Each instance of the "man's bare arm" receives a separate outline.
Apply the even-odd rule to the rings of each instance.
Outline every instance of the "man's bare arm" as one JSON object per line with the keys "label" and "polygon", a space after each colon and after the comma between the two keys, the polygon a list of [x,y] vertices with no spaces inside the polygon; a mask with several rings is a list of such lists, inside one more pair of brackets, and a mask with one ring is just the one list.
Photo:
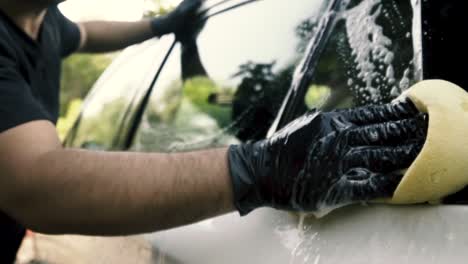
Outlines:
{"label": "man's bare arm", "polygon": [[195,153],[171,154],[116,153],[77,150],[62,148],[52,123],[45,121],[34,121],[0,133],[0,208],[29,228],[40,232],[53,234],[70,233],[97,235],[122,235],[154,231],[187,224],[232,211],[232,187],[228,172],[226,149],[220,149]]}
{"label": "man's bare arm", "polygon": [[117,22],[97,21],[78,23],[80,29],[81,35],[80,51],[85,52],[105,52],[118,50],[154,37],[158,37],[172,33],[181,34],[180,32],[184,30],[196,21],[197,13],[203,2],[202,0],[184,0],[170,13],[150,19],[146,19],[135,22]]}
{"label": "man's bare arm", "polygon": [[81,34],[80,52],[108,52],[122,49],[126,47],[146,40],[154,37],[154,34],[151,28],[151,24],[150,20],[143,20],[135,22],[121,22],[99,21],[82,22],[78,24]]}

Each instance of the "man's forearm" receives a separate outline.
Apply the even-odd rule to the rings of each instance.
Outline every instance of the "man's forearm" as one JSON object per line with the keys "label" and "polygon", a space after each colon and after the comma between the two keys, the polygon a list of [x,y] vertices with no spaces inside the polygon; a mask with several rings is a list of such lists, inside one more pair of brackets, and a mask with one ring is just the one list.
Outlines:
{"label": "man's forearm", "polygon": [[231,181],[228,173],[226,149],[221,149],[194,153],[174,154],[150,154],[97,152],[61,149],[44,154],[32,167],[29,174],[25,179],[25,186],[30,186],[20,192],[24,194],[15,216],[28,227],[44,233],[72,233],[96,235],[122,235],[155,231],[187,224],[232,211],[232,196]]}
{"label": "man's forearm", "polygon": [[196,21],[196,15],[203,2],[202,0],[185,0],[171,12],[153,19],[147,19],[136,22],[108,22],[102,21],[84,22],[79,24],[81,35],[80,51],[87,52],[104,52],[118,50],[154,37],[172,33],[180,32]]}
{"label": "man's forearm", "polygon": [[99,21],[92,21],[79,23],[82,39],[82,46],[80,49],[81,52],[106,52],[118,50],[154,37],[154,34],[151,28],[150,20],[142,20],[135,22],[121,22]]}

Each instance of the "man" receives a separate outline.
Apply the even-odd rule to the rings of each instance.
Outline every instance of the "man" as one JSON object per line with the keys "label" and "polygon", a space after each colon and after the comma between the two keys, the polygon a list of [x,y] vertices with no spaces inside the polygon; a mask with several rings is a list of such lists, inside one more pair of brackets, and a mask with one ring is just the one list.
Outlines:
{"label": "man", "polygon": [[312,112],[298,119],[270,139],[227,148],[177,154],[156,154],[99,152],[62,148],[54,127],[58,113],[58,97],[61,59],[76,51],[93,52],[116,50],[155,37],[170,33],[180,34],[195,15],[201,4],[201,0],[186,0],[173,12],[163,17],[137,22],[91,22],[76,24],[66,19],[57,8],[58,0],[0,0],[0,212],[0,230],[1,234],[0,263],[12,263],[26,228],[47,234],[123,235],[150,232],[183,225],[236,210],[243,215],[257,208],[265,206],[294,211],[314,211],[325,207],[391,196],[402,176],[394,173],[409,166],[420,150],[425,138],[425,119],[408,100],[387,105],[326,113]]}

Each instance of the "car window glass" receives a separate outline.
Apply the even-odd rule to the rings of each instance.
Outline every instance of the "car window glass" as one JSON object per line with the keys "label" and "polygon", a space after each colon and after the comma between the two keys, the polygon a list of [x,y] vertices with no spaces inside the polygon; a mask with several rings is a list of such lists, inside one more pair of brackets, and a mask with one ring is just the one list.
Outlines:
{"label": "car window glass", "polygon": [[95,84],[83,106],[83,110],[79,119],[74,128],[70,133],[66,143],[68,146],[79,147],[103,149],[112,149],[117,147],[113,143],[122,125],[125,121],[125,115],[127,111],[133,104],[149,86],[163,59],[174,39],[171,35],[160,40],[154,39],[129,48],[122,52],[112,63]]}
{"label": "car window glass", "polygon": [[420,30],[412,31],[418,28],[419,21],[413,18],[413,11],[410,1],[371,1],[352,1],[340,16],[326,47],[318,62],[314,78],[304,98],[297,98],[295,100],[304,102],[308,109],[317,108],[328,110],[366,105],[387,103],[394,99],[416,82],[421,79],[421,62],[419,58],[421,47],[419,42]]}
{"label": "car window glass", "polygon": [[282,100],[290,85],[294,68],[301,59],[310,34],[304,31],[304,25],[316,20],[322,9],[321,1],[300,0],[292,1],[270,0],[252,3],[211,18],[199,35],[197,41],[197,50],[202,66],[207,73],[193,76],[183,82],[181,76],[184,68],[190,68],[192,65],[181,65],[182,46],[177,45],[157,82],[135,139],[133,149],[151,151],[179,151],[217,147],[248,140],[264,138],[280,107]]}

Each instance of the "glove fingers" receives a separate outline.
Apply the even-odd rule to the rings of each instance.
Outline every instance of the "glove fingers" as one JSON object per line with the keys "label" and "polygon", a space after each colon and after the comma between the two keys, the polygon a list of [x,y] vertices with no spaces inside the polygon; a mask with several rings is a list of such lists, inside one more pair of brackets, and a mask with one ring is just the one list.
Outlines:
{"label": "glove fingers", "polygon": [[361,201],[367,201],[382,198],[391,198],[403,176],[402,174],[397,173],[393,173],[387,174],[377,173],[367,170],[363,170],[362,174],[368,177],[364,180],[354,180],[353,177],[348,177],[346,185],[351,191],[352,195],[351,199],[356,202]]}
{"label": "glove fingers", "polygon": [[351,130],[347,134],[348,144],[352,146],[389,146],[398,145],[404,142],[414,139],[421,141],[425,139],[427,132],[427,115],[423,114],[418,114],[416,117],[408,119],[377,124],[361,127]]}
{"label": "glove fingers", "polygon": [[415,142],[406,145],[394,147],[363,147],[355,148],[348,152],[343,159],[342,168],[343,172],[357,168],[363,168],[380,173],[388,173],[408,168],[416,158],[422,149],[423,143],[419,142]]}
{"label": "glove fingers", "polygon": [[348,109],[339,112],[346,116],[350,122],[352,122],[357,125],[366,125],[400,120],[409,118],[413,117],[419,113],[418,109],[417,109],[413,103],[409,98],[405,98],[405,99],[387,104],[376,106],[367,106],[354,109]]}
{"label": "glove fingers", "polygon": [[366,169],[352,169],[335,184],[332,187],[328,192],[324,201],[328,206],[337,205],[350,204],[384,198],[391,198],[398,185],[402,178],[402,174],[395,173],[387,174],[376,173]]}

